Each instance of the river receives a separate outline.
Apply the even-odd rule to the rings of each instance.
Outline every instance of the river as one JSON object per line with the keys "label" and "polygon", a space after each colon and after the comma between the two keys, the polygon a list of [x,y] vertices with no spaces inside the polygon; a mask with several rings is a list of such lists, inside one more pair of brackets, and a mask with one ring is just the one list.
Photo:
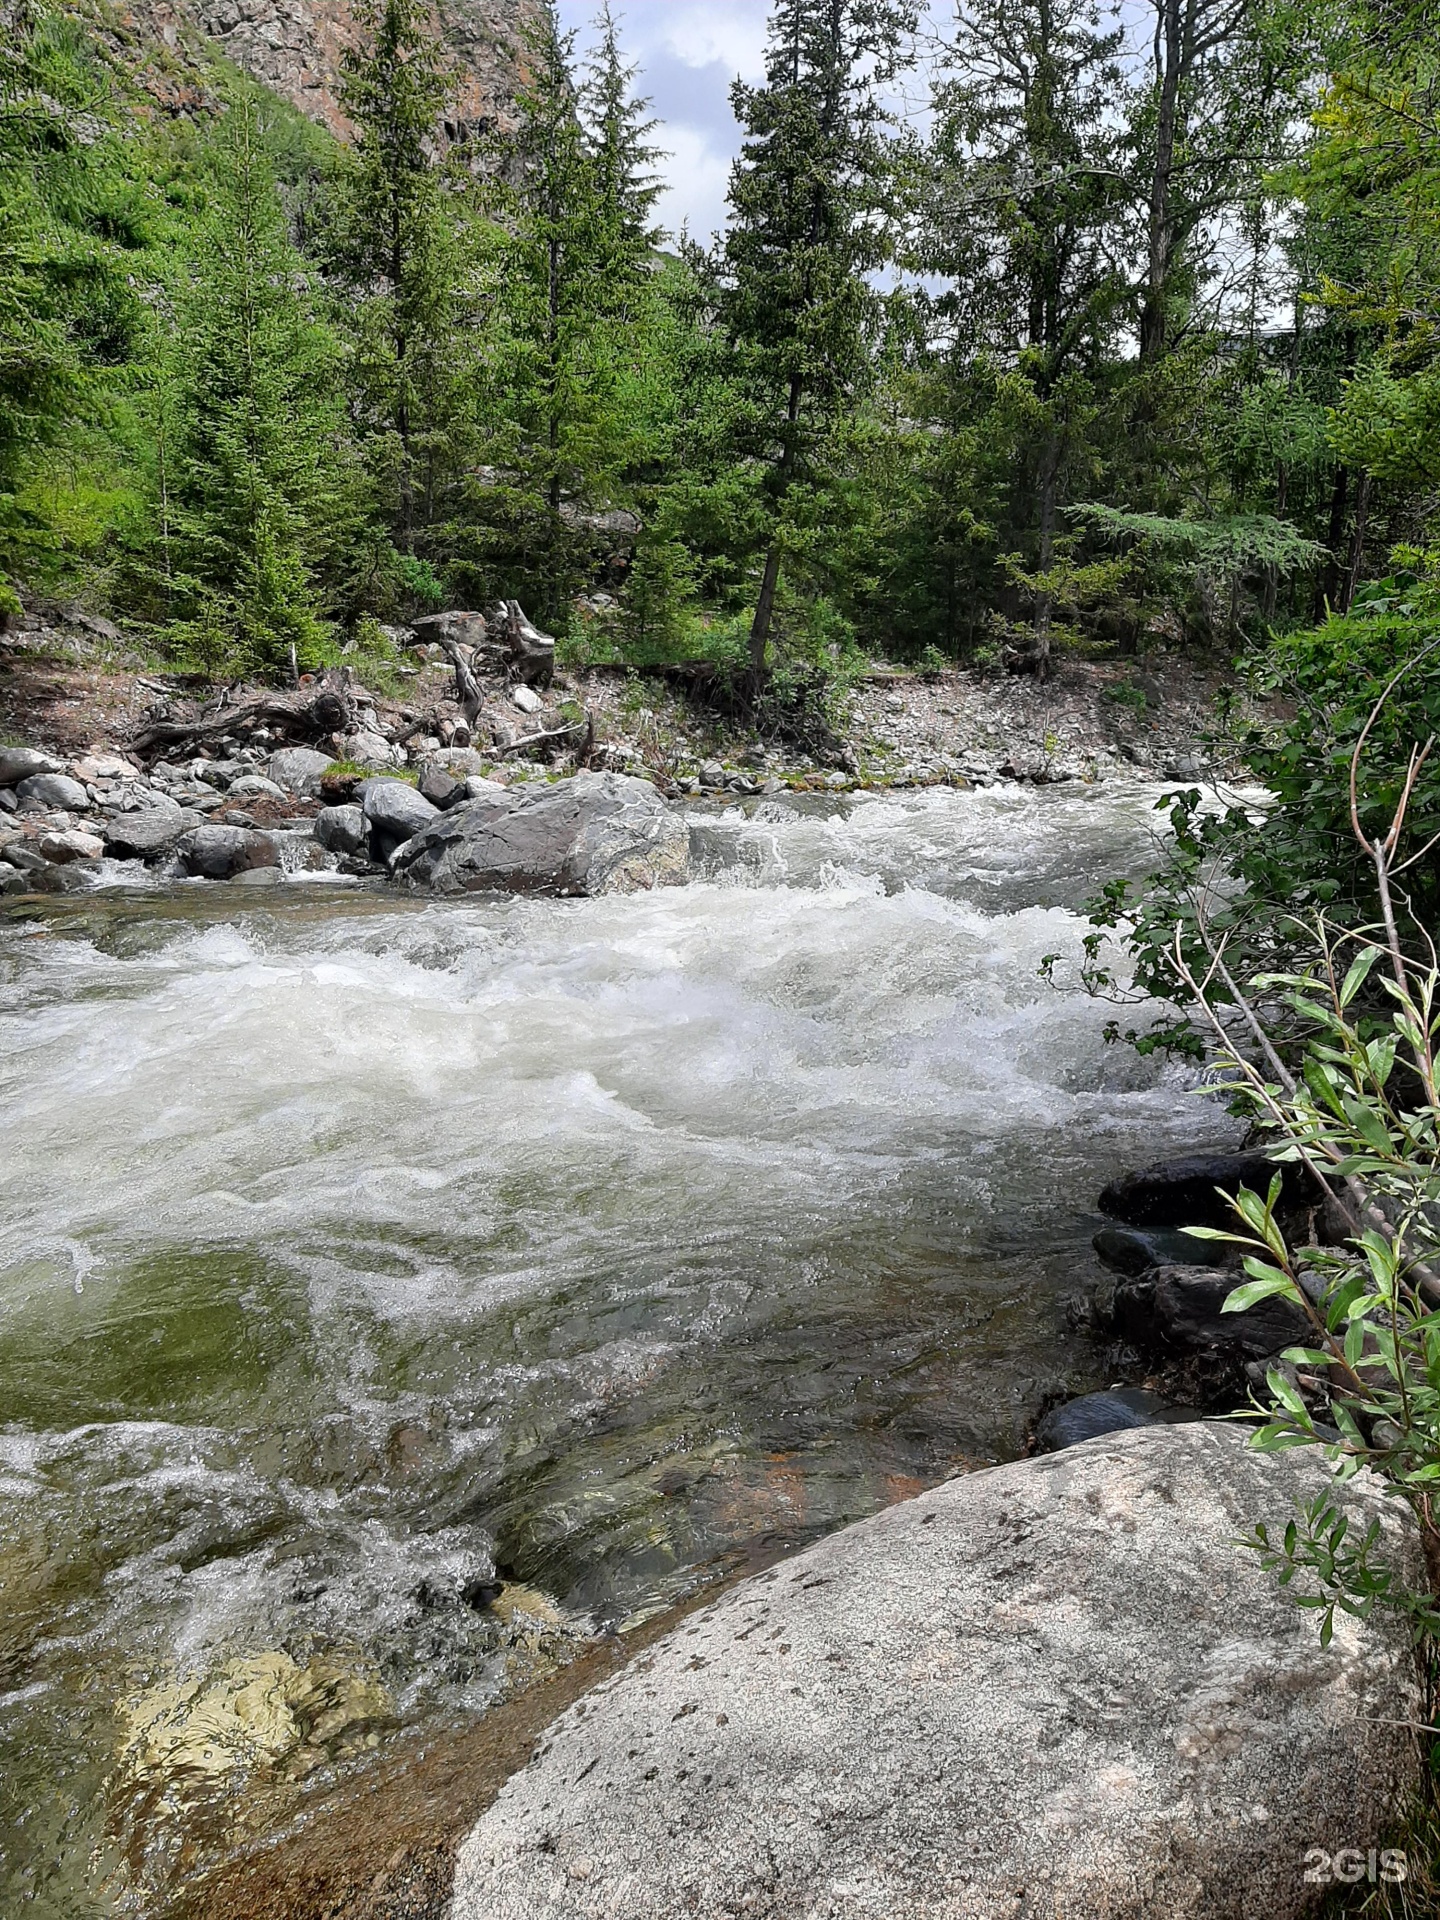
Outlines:
{"label": "river", "polygon": [[[632,1625],[725,1573],[802,1542],[963,1467],[1013,1454],[1043,1396],[1097,1385],[1095,1356],[1067,1327],[1064,1298],[1093,1276],[1094,1193],[1114,1172],[1223,1135],[1225,1120],[1179,1073],[1102,1040],[1112,1009],[1073,990],[1082,900],[1106,879],[1153,863],[1158,790],[1136,784],[772,801],[693,817],[699,880],[646,896],[580,901],[414,902],[356,888],[299,883],[251,897],[218,885],[7,903],[0,924],[0,1099],[0,1792],[0,1912],[55,1919],[146,1908],[135,1888],[176,1870],[185,1795],[163,1791],[184,1737],[191,1776],[218,1805],[237,1780],[224,1683],[272,1705],[323,1683],[343,1731],[326,1748],[313,1699],[288,1729],[250,1728],[290,1790],[390,1738],[390,1726],[477,1711],[596,1629]],[[195,1704],[213,1708],[208,1749],[194,1747]],[[1059,952],[1058,987],[1038,973]]]}

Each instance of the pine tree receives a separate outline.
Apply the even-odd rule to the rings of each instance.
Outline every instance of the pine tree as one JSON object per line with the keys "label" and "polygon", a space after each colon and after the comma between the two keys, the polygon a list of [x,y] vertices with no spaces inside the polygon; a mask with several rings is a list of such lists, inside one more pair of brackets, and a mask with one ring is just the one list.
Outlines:
{"label": "pine tree", "polygon": [[992,389],[995,425],[1015,438],[1018,463],[1014,494],[1030,542],[1032,565],[1015,575],[1032,597],[1035,671],[1047,674],[1057,585],[1057,523],[1065,477],[1096,418],[1096,379],[1115,348],[1126,299],[1126,204],[1118,129],[1111,109],[1121,90],[1122,28],[1092,0],[972,0],[949,54],[953,74],[939,90],[931,158],[932,246],[925,264],[952,284],[940,307],[961,347],[961,365],[980,372]]}
{"label": "pine tree", "polygon": [[230,668],[277,669],[311,656],[323,636],[313,572],[325,535],[337,426],[334,341],[312,312],[299,261],[291,246],[265,145],[264,106],[257,89],[244,85],[234,92],[212,142],[213,200],[198,236],[190,277],[178,300],[171,379],[178,419],[177,444],[164,476],[165,586],[177,613],[176,636]]}
{"label": "pine tree", "polygon": [[328,253],[331,269],[346,290],[346,324],[351,337],[352,393],[378,512],[400,552],[409,556],[438,513],[437,495],[460,461],[470,360],[466,305],[469,179],[459,165],[446,166],[438,146],[439,122],[452,77],[421,0],[373,0],[362,15],[363,43],[342,58],[341,101],[354,126],[354,143],[339,170]]}
{"label": "pine tree", "polygon": [[493,190],[499,229],[494,265],[498,335],[491,348],[495,481],[477,497],[485,575],[493,582],[502,569],[534,596],[537,612],[563,629],[574,593],[591,581],[608,511],[629,505],[630,475],[648,458],[648,357],[657,306],[651,216],[656,196],[644,101],[636,99],[613,19],[602,15],[602,38],[583,90],[576,90],[573,33],[562,33],[551,6],[526,34],[529,76],[517,99],[521,125],[496,156],[509,164]]}
{"label": "pine tree", "polygon": [[720,321],[733,347],[736,381],[735,454],[763,468],[766,524],[763,572],[750,633],[750,678],[754,690],[763,682],[787,537],[787,510],[797,487],[814,479],[828,435],[865,388],[883,306],[870,278],[888,256],[885,207],[890,173],[881,90],[895,74],[915,20],[908,0],[777,0],[770,22],[765,84],[753,88],[737,81],[731,101],[747,136],[730,181],[731,222],[720,259]]}

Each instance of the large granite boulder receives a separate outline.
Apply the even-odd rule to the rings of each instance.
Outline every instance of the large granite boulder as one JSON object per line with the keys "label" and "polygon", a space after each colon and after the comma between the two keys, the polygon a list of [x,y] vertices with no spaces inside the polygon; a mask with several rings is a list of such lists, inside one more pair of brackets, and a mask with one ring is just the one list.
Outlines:
{"label": "large granite boulder", "polygon": [[0,787],[13,787],[27,779],[47,774],[57,774],[61,772],[60,762],[42,751],[21,746],[0,746]]}
{"label": "large granite boulder", "polygon": [[392,872],[411,887],[445,893],[484,890],[573,895],[634,891],[685,880],[688,873],[688,831],[683,816],[669,808],[650,783],[621,775],[582,773],[558,782],[495,789],[445,812],[394,853]]}
{"label": "large granite boulder", "polygon": [[312,796],[319,793],[322,777],[334,763],[332,756],[304,746],[288,746],[276,750],[269,758],[267,769],[269,779],[283,792]]}
{"label": "large granite boulder", "polygon": [[[1306,1849],[1375,1846],[1419,1763],[1405,1722],[1419,1717],[1419,1677],[1403,1623],[1338,1617],[1331,1645],[1236,1537],[1261,1518],[1278,1525],[1326,1484],[1325,1464],[1312,1454],[1256,1455],[1236,1429],[1206,1423],[1128,1432],[950,1482],[843,1532],[727,1592],[553,1722],[531,1764],[509,1781],[460,1850],[451,1920],[677,1920],[817,1920],[1080,1920],[1289,1920],[1307,1908]],[[1356,1521],[1381,1520],[1384,1553],[1423,1581],[1423,1555],[1405,1510],[1364,1478],[1341,1495]]]}
{"label": "large granite boulder", "polygon": [[114,857],[122,859],[151,859],[172,847],[187,830],[199,824],[197,815],[184,809],[169,796],[150,792],[141,808],[113,816],[103,830],[107,851]]}

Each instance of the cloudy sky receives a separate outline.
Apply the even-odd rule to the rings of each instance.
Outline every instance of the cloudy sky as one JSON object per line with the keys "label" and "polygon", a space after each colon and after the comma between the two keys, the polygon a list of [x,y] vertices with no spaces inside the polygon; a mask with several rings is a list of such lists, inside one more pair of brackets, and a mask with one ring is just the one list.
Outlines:
{"label": "cloudy sky", "polygon": [[[753,82],[762,78],[768,0],[615,0],[625,46],[642,67],[641,89],[652,98],[652,111],[663,124],[655,138],[671,152],[661,166],[668,185],[657,213],[663,226],[675,233],[686,220],[696,238],[705,239],[722,224],[729,168],[740,141],[727,98],[730,85],[737,76]],[[580,29],[580,50],[586,48],[595,7],[591,0],[559,0],[562,27]]]}

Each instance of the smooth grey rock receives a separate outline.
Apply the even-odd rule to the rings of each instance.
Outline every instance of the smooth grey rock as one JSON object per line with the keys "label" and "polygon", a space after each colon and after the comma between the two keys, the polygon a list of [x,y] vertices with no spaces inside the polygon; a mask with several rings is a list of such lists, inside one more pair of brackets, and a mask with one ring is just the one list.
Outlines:
{"label": "smooth grey rock", "polygon": [[422,775],[434,769],[442,771],[457,779],[482,775],[487,765],[493,764],[494,754],[488,756],[475,748],[467,746],[452,746],[441,748],[426,755],[419,767]]}
{"label": "smooth grey rock", "polygon": [[462,801],[467,797],[465,780],[457,779],[445,770],[433,764],[422,768],[418,788],[421,795],[442,811]]}
{"label": "smooth grey rock", "polygon": [[413,622],[411,630],[416,641],[424,645],[446,641],[452,644],[473,648],[484,644],[488,634],[488,625],[484,615],[477,611],[456,610],[438,614],[423,616]]}
{"label": "smooth grey rock", "polygon": [[313,832],[321,846],[333,852],[341,854],[355,854],[364,850],[368,840],[368,831],[363,810],[359,805],[348,804],[322,808],[315,818]]}
{"label": "smooth grey rock", "polygon": [[233,780],[228,790],[230,800],[248,798],[264,798],[285,799],[289,797],[287,789],[266,776],[255,773],[245,773]]}
{"label": "smooth grey rock", "polygon": [[510,696],[511,704],[524,714],[535,714],[543,709],[543,699],[529,686],[523,683],[516,685],[511,691]]}
{"label": "smooth grey rock", "polygon": [[1158,1395],[1139,1389],[1121,1388],[1083,1395],[1050,1409],[1037,1424],[1035,1439],[1037,1451],[1048,1453],[1118,1431],[1172,1424],[1202,1417],[1199,1410],[1169,1402]]}
{"label": "smooth grey rock", "polygon": [[372,779],[363,783],[359,790],[360,801],[370,830],[372,850],[378,858],[386,858],[398,847],[409,840],[439,816],[439,810],[408,783],[394,779]]}
{"label": "smooth grey rock", "polygon": [[622,775],[582,773],[566,780],[499,789],[451,809],[398,849],[392,870],[410,886],[444,893],[483,890],[586,895],[632,891],[685,880],[688,872],[689,835],[683,816],[671,810],[649,783]]}
{"label": "smooth grey rock", "polygon": [[41,775],[61,772],[60,764],[55,758],[36,749],[17,746],[0,746],[0,787],[12,787],[29,778]]}
{"label": "smooth grey rock", "polygon": [[342,744],[345,758],[362,767],[381,769],[401,764],[404,755],[379,733],[366,729],[345,737]]}
{"label": "smooth grey rock", "polygon": [[[1278,1526],[1330,1481],[1313,1453],[1253,1454],[1235,1429],[1207,1423],[1125,1433],[956,1480],[846,1530],[721,1596],[561,1715],[461,1846],[450,1920],[733,1920],[1292,1920],[1307,1909],[1306,1848],[1377,1845],[1419,1766],[1405,1721],[1419,1718],[1420,1682],[1405,1626],[1393,1616],[1337,1617],[1332,1645],[1235,1537],[1262,1519]],[[1423,1583],[1423,1558],[1409,1514],[1365,1476],[1336,1493],[1356,1522],[1381,1521],[1384,1553]]]}
{"label": "smooth grey rock", "polygon": [[114,857],[148,859],[174,845],[190,823],[190,817],[175,801],[157,793],[143,809],[114,816],[107,822],[104,833],[107,849]]}
{"label": "smooth grey rock", "polygon": [[77,812],[88,810],[90,803],[89,794],[82,783],[63,773],[37,773],[20,780],[15,789],[22,808],[28,811],[44,811],[55,809]]}
{"label": "smooth grey rock", "polygon": [[311,795],[319,793],[321,779],[325,771],[334,764],[332,757],[315,749],[297,746],[280,749],[270,756],[267,768],[268,778],[286,792]]}
{"label": "smooth grey rock", "polygon": [[285,877],[283,870],[278,866],[258,866],[234,873],[232,877],[232,884],[250,887],[262,887],[283,884]]}
{"label": "smooth grey rock", "polygon": [[1237,1226],[1237,1216],[1216,1188],[1232,1195],[1243,1186],[1264,1196],[1277,1173],[1282,1179],[1282,1204],[1288,1207],[1314,1203],[1320,1196],[1311,1175],[1300,1163],[1277,1163],[1262,1151],[1190,1155],[1134,1172],[1108,1185],[1098,1198],[1099,1210],[1127,1224],[1148,1227],[1212,1226],[1229,1229]]}
{"label": "smooth grey rock", "polygon": [[229,879],[240,873],[259,867],[279,867],[279,852],[274,838],[268,834],[230,825],[206,824],[185,834],[179,843],[178,849],[188,873],[213,879]]}

